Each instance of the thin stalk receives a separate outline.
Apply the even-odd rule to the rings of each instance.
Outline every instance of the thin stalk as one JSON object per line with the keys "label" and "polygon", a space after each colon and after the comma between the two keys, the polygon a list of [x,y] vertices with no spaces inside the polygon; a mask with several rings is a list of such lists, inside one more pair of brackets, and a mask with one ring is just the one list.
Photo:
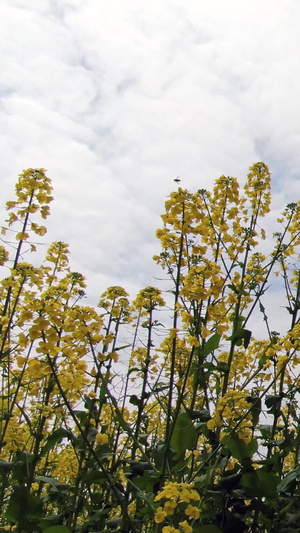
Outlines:
{"label": "thin stalk", "polygon": [[[19,243],[18,244],[17,249],[12,268],[12,270],[15,270],[18,264],[21,251],[23,245],[24,239],[20,239]],[[2,317],[6,316],[7,311],[10,303],[10,301],[12,290],[12,286],[10,285],[8,289],[7,294],[2,313]],[[24,233],[26,232],[28,222],[29,218],[29,210],[26,214],[21,232]],[[33,189],[28,203],[28,209],[31,205],[34,197],[35,191],[35,189]],[[0,336],[2,333],[2,322],[0,325]]]}
{"label": "thin stalk", "polygon": [[[174,388],[175,368],[177,341],[177,336],[176,334],[172,340],[171,362],[170,369],[170,379],[168,397],[165,439],[166,445],[161,472],[161,486],[163,486],[167,467],[167,456],[169,445],[174,427],[175,419],[172,423],[173,386]],[[178,259],[174,304],[173,323],[173,329],[177,330],[178,320],[178,313],[177,306],[179,298],[180,288],[181,264],[184,242],[184,235],[181,231]],[[182,209],[182,228],[184,224],[185,214],[184,203]]]}
{"label": "thin stalk", "polygon": [[[12,414],[14,407],[16,403],[18,394],[22,385],[22,378],[23,378],[26,367],[27,362],[30,356],[31,351],[34,343],[34,341],[32,341],[29,347],[26,360],[23,366],[21,374],[19,378],[18,384],[9,410],[9,414]],[[2,449],[4,440],[7,429],[9,424],[10,418],[6,418],[4,426],[0,436],[0,452]]]}
{"label": "thin stalk", "polygon": [[60,394],[68,411],[76,426],[83,440],[88,451],[89,451],[110,487],[111,491],[114,495],[120,506],[123,514],[124,519],[127,525],[126,526],[130,526],[133,533],[137,533],[134,525],[128,514],[128,510],[125,504],[123,496],[116,486],[113,477],[108,473],[104,467],[102,461],[98,457],[92,445],[89,441],[75,413],[66,395],[64,390],[61,385],[54,362],[52,360],[49,354],[47,356],[48,363],[51,368],[54,378]]}
{"label": "thin stalk", "polygon": [[[151,359],[152,331],[152,322],[153,306],[150,307],[149,316],[148,336],[147,343],[147,351],[145,365],[143,372],[143,378],[142,389],[138,409],[136,425],[135,432],[135,436],[138,440],[142,418],[143,413],[146,403],[146,390],[148,382],[148,375],[149,367]],[[137,449],[135,445],[132,447],[131,459],[134,459],[136,454]]]}

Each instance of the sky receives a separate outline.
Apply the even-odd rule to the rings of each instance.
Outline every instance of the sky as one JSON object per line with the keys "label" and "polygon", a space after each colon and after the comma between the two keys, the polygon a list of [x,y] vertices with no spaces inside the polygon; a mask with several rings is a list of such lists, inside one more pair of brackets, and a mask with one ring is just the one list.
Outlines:
{"label": "sky", "polygon": [[223,174],[236,177],[243,183],[249,166],[258,160],[269,164],[273,177],[273,213],[300,197],[300,105],[299,92],[300,70],[300,3],[294,0],[254,0],[241,2],[237,0],[154,0],[147,2],[134,0],[2,0],[0,7],[0,188],[1,192],[0,215],[4,220],[6,200],[12,199],[17,176],[24,168],[45,168],[55,187],[46,243],[58,240],[70,243],[71,269],[83,273],[88,281],[87,298],[94,304],[109,285],[122,285],[133,295],[147,285],[157,285],[158,270],[151,257],[159,252],[159,243],[155,236],[168,194],[177,187],[173,178],[180,177],[182,187],[194,190],[212,187],[215,179]]}

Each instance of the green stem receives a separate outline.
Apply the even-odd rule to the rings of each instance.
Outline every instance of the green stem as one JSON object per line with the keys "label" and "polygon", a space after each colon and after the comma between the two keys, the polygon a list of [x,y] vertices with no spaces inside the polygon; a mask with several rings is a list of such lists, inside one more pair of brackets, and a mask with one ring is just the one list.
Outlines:
{"label": "green stem", "polygon": [[[168,401],[166,423],[165,441],[166,445],[161,472],[161,478],[160,482],[162,487],[164,483],[167,465],[167,457],[169,449],[169,446],[176,419],[172,421],[173,388],[174,386],[177,339],[177,335],[175,335],[172,340],[171,360],[170,371],[170,377],[168,397]],[[178,259],[175,292],[173,322],[173,329],[177,330],[178,318],[178,313],[177,306],[179,299],[180,288],[181,266],[182,254],[183,256],[184,237],[183,232],[181,232]],[[185,217],[185,209],[183,203],[182,210],[182,226],[183,228]]]}

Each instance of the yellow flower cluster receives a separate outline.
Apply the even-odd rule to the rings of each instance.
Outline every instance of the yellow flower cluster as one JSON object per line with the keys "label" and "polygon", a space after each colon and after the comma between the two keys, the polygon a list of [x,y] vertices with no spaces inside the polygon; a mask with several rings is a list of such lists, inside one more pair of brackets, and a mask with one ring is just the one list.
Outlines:
{"label": "yellow flower cluster", "polygon": [[160,492],[156,495],[155,502],[165,498],[172,501],[184,502],[189,503],[193,500],[199,501],[200,497],[198,493],[194,488],[194,484],[192,482],[191,484],[172,482],[168,482]]}
{"label": "yellow flower cluster", "polygon": [[[277,234],[276,246],[270,260],[256,247],[258,241],[266,237],[259,220],[270,210],[270,174],[267,165],[259,162],[251,168],[242,194],[236,178],[223,176],[218,179],[212,192],[200,190],[193,194],[179,187],[167,200],[162,227],[156,232],[162,246],[162,253],[154,258],[167,272],[172,285],[167,292],[167,308],[160,289],[149,286],[139,292],[131,305],[126,291],[120,286],[109,287],[100,297],[98,309],[80,304],[87,288],[82,274],[70,271],[68,244],[62,241],[50,244],[44,263],[38,268],[20,260],[25,251],[35,251],[32,234],[42,237],[47,229],[34,217],[47,218],[51,199],[51,185],[43,170],[30,169],[21,175],[16,189],[17,200],[7,203],[9,227],[2,230],[14,233],[16,241],[16,257],[12,261],[5,246],[0,246],[0,264],[8,276],[0,282],[1,380],[0,447],[3,459],[14,464],[15,453],[33,453],[35,458],[26,465],[26,474],[36,467],[35,474],[77,487],[72,500],[73,524],[90,519],[88,510],[76,505],[85,497],[93,509],[93,498],[107,502],[108,515],[99,517],[101,521],[126,516],[126,504],[133,521],[141,516],[142,500],[149,506],[143,513],[149,531],[153,529],[153,519],[162,533],[192,533],[198,526],[206,496],[200,495],[193,484],[178,482],[183,479],[195,479],[195,474],[209,462],[218,438],[234,429],[246,443],[254,436],[259,439],[260,430],[253,405],[247,401],[266,389],[268,382],[269,404],[281,400],[274,441],[285,438],[284,427],[293,446],[299,419],[297,401],[300,359],[299,288],[298,256],[291,258],[300,242],[300,203],[289,205],[280,220],[284,228],[283,234]],[[135,473],[130,477],[124,466],[128,459],[142,469],[147,464],[158,470],[160,452],[172,431],[173,415],[183,409],[189,422],[188,428],[197,432],[197,445],[181,452],[185,460],[183,471],[172,472],[173,462],[166,465],[166,475],[177,481],[167,481],[158,494],[135,499]],[[288,290],[288,310],[291,316],[291,326],[285,337],[270,330],[263,296],[269,282],[269,274],[275,263],[279,264],[284,282]],[[42,501],[53,516],[61,511],[46,481],[39,482],[31,475],[33,494],[52,495]],[[250,320],[256,304],[268,330],[268,341],[258,341],[252,338]],[[292,447],[289,455],[280,457],[284,472],[294,468],[297,454]],[[236,459],[227,458],[222,467],[213,470],[221,475],[223,469],[236,471]],[[175,449],[178,433],[186,431],[175,424],[170,447]],[[89,475],[101,456],[101,476]],[[113,495],[110,473],[120,482]],[[205,423],[214,407],[213,415],[206,426],[218,435],[207,434]]]}
{"label": "yellow flower cluster", "polygon": [[181,295],[187,297],[188,299],[197,301],[202,300],[207,300],[211,297],[218,298],[224,285],[224,279],[221,274],[221,268],[213,262],[208,260],[203,260],[203,264],[191,266],[188,273],[185,278],[184,286],[181,291]]}
{"label": "yellow flower cluster", "polygon": [[106,311],[111,316],[112,320],[125,322],[129,321],[130,316],[129,307],[128,293],[122,287],[118,286],[112,286],[107,289],[101,296],[98,306]]}
{"label": "yellow flower cluster", "polygon": [[[240,391],[230,390],[224,396],[219,399],[213,416],[207,423],[207,428],[214,431],[218,428],[234,428],[239,423],[237,431],[241,439],[245,440],[246,443],[251,439],[252,431],[252,416],[250,411],[251,405],[246,399],[248,393]],[[243,421],[239,421],[243,418]]]}
{"label": "yellow flower cluster", "polygon": [[148,286],[144,289],[140,290],[136,298],[133,302],[133,307],[138,310],[142,310],[143,309],[149,312],[157,307],[162,307],[166,305],[161,295],[161,290],[155,287]]}
{"label": "yellow flower cluster", "polygon": [[[7,210],[10,211],[7,221],[10,227],[16,222],[22,223],[22,230],[16,234],[16,240],[28,240],[29,234],[26,230],[27,226],[28,216],[29,215],[38,211],[43,219],[46,219],[50,213],[48,204],[54,199],[51,195],[52,191],[51,181],[46,175],[44,169],[28,169],[20,175],[15,189],[17,199],[6,203]],[[42,236],[47,232],[46,228],[35,223],[31,223],[30,228],[34,233]],[[25,224],[21,222],[25,221]]]}
{"label": "yellow flower cluster", "polygon": [[267,165],[261,162],[259,162],[250,167],[250,171],[248,175],[248,179],[245,185],[244,189],[247,197],[250,201],[255,216],[262,216],[270,211],[271,194],[270,190],[271,182],[271,175],[269,169]]}
{"label": "yellow flower cluster", "polygon": [[[182,531],[185,533],[192,533],[192,527],[187,520],[198,520],[200,516],[200,511],[199,506],[195,506],[195,502],[200,502],[200,498],[199,494],[195,489],[193,484],[173,482],[168,482],[155,498],[155,501],[165,500],[164,505],[157,508],[155,515],[155,522],[158,524],[177,516],[181,517],[186,519],[179,522],[180,530],[176,529],[177,532]],[[171,526],[164,526],[163,531],[172,531],[175,529]]]}
{"label": "yellow flower cluster", "polygon": [[103,433],[97,433],[96,438],[96,440],[95,438],[97,444],[107,444],[109,440],[109,438],[107,434]]}

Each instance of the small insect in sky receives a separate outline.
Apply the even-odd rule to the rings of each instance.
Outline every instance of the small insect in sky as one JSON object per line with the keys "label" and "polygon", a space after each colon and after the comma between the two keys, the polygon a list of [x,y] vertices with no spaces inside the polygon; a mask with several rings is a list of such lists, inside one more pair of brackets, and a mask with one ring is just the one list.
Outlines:
{"label": "small insect in sky", "polygon": [[178,177],[173,180],[178,183],[182,180],[180,180],[179,177],[180,176],[176,176]]}

